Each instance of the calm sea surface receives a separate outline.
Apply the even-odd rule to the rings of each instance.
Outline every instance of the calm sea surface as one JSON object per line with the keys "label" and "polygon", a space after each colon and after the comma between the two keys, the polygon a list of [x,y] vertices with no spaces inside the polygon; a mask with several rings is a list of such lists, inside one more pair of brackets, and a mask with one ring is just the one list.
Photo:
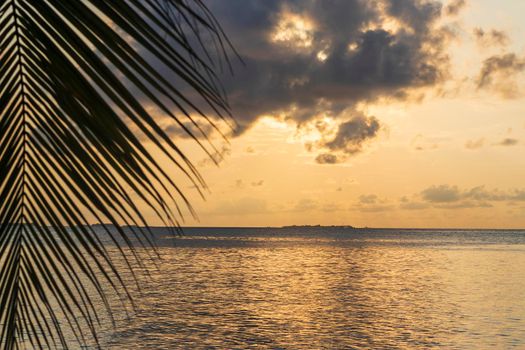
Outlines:
{"label": "calm sea surface", "polygon": [[389,230],[356,230],[336,228],[301,228],[269,229],[188,229],[184,238],[164,237],[164,229],[156,229],[162,258],[158,269],[151,269],[151,280],[144,284],[142,296],[136,297],[138,312],[128,319],[120,321],[116,331],[108,330],[102,334],[103,348],[112,349],[422,349],[434,348],[455,349],[525,349],[525,231]]}

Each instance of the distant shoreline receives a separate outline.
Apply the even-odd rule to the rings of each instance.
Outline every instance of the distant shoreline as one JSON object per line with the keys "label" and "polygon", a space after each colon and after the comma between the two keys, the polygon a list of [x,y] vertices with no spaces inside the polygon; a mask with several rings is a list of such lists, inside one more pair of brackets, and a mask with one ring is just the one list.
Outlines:
{"label": "distant shoreline", "polygon": [[[408,227],[357,227],[350,225],[286,225],[284,226],[184,226],[179,228],[183,230],[188,229],[336,229],[359,230],[385,230],[428,231],[437,231],[441,230],[454,231],[525,231],[525,228],[483,228],[477,227],[469,228],[461,227],[463,228],[453,227],[432,227],[428,228]],[[157,226],[153,225],[149,228],[164,228],[168,229],[172,228],[175,229],[175,227],[163,226]],[[91,227],[104,226],[102,225],[111,226],[113,224],[92,224]],[[136,226],[128,226],[126,225],[122,228],[131,227],[138,227]]]}

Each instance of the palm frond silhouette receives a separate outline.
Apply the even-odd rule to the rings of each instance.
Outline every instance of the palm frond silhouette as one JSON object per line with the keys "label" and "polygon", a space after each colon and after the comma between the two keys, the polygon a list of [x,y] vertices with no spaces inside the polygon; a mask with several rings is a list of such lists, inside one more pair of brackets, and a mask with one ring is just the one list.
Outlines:
{"label": "palm frond silhouette", "polygon": [[[127,263],[128,268],[142,263],[136,248],[154,244],[148,224],[139,207],[138,201],[155,213],[166,226],[178,227],[185,208],[194,213],[182,190],[166,171],[167,167],[175,167],[201,191],[206,186],[196,168],[155,120],[151,105],[168,117],[211,156],[216,151],[194,116],[204,119],[215,128],[220,129],[207,114],[211,113],[231,123],[229,108],[218,78],[218,71],[229,67],[228,53],[236,54],[215,18],[200,0],[3,0],[0,5],[0,349],[37,348],[69,348],[66,332],[71,332],[78,343],[84,344],[91,338],[98,347],[97,328],[101,303],[110,316],[112,307],[108,295],[113,293],[129,298],[128,287],[114,261],[115,250]],[[145,145],[145,141],[154,145],[170,162],[160,164]],[[117,248],[110,251],[105,241]],[[90,224],[101,223],[97,231]]]}

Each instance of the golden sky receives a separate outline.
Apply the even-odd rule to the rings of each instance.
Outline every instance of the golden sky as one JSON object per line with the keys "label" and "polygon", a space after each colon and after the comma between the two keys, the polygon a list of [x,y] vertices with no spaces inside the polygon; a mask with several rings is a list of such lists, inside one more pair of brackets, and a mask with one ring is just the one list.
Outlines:
{"label": "golden sky", "polygon": [[186,216],[187,225],[220,226],[274,226],[299,224],[346,225],[377,227],[525,228],[525,103],[524,96],[525,46],[523,17],[525,2],[516,0],[426,1],[418,0],[386,1],[355,1],[333,2],[331,9],[318,2],[273,2],[241,1],[237,3],[212,1],[210,6],[248,65],[235,65],[235,76],[226,78],[225,85],[240,128],[227,144],[217,136],[213,141],[224,157],[217,168],[191,141],[179,137],[177,141],[195,162],[211,189],[204,202],[187,183],[184,188],[199,215],[200,222]]}

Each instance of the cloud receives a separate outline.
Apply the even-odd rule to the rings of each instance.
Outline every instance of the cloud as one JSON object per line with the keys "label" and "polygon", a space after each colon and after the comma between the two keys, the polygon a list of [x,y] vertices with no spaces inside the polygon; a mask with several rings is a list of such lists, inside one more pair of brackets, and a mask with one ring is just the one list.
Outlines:
{"label": "cloud", "polygon": [[401,209],[410,210],[421,210],[429,208],[431,206],[427,203],[421,202],[409,202],[399,204]]}
{"label": "cloud", "polygon": [[367,195],[361,195],[358,199],[357,203],[350,208],[356,210],[363,212],[378,212],[387,211],[395,209],[395,206],[387,201],[389,200],[379,198],[376,194],[369,194]]}
{"label": "cloud", "polygon": [[241,179],[237,179],[234,184],[233,187],[237,189],[243,189],[247,187],[248,185],[252,187],[260,187],[264,185],[264,180],[253,181],[248,183],[247,183]]}
{"label": "cloud", "polygon": [[462,189],[457,186],[444,184],[431,186],[418,193],[408,196],[404,196],[399,199],[399,204],[398,208],[404,210],[452,209],[485,208],[492,208],[498,203],[504,204],[508,206],[514,206],[519,203],[525,203],[525,189],[510,189],[506,190],[492,189],[488,189],[484,186],[478,186],[468,189]]}
{"label": "cloud", "polygon": [[441,185],[439,186],[433,186],[426,189],[421,192],[421,197],[426,201],[436,203],[440,203],[453,202],[459,200],[461,196],[460,192],[457,186]]}
{"label": "cloud", "polygon": [[252,187],[260,187],[264,185],[264,180],[258,180],[260,181],[255,181],[251,183]]}
{"label": "cloud", "polygon": [[505,202],[508,204],[518,202],[525,202],[525,189],[514,189],[503,191],[496,189],[489,190],[483,186],[479,186],[468,189],[461,189],[457,186],[453,186],[444,184],[446,185],[432,186],[422,191],[411,200],[405,197],[402,198],[400,207],[403,209],[424,209],[432,207],[442,209],[477,208],[488,208],[493,206],[493,203],[500,202]]}
{"label": "cloud", "polygon": [[318,203],[311,199],[304,198],[299,201],[296,204],[292,209],[291,211],[298,212],[312,211],[318,208]]}
{"label": "cloud", "polygon": [[[296,0],[234,0],[227,2],[212,0],[209,5],[245,61],[246,67],[239,67],[233,77],[223,79],[235,117],[239,124],[238,134],[247,129],[261,116],[271,116],[295,123],[299,127],[321,115],[329,116],[341,126],[341,134],[326,146],[341,153],[335,156],[318,155],[318,163],[329,164],[340,162],[359,152],[364,141],[373,139],[375,131],[363,139],[348,137],[353,121],[348,116],[357,106],[384,99],[409,100],[417,89],[435,87],[447,77],[449,60],[446,51],[451,32],[441,25],[442,5],[439,0],[386,0],[372,1],[350,0],[334,0],[329,3],[323,0],[300,1]],[[459,2],[453,6],[461,7]],[[334,152],[319,152],[329,154]]]}
{"label": "cloud", "polygon": [[321,153],[323,154],[319,154],[315,159],[316,162],[320,164],[336,164],[341,162],[343,160],[341,160],[335,155],[327,153]]}
{"label": "cloud", "polygon": [[484,138],[479,138],[481,139],[473,140],[468,140],[465,145],[465,149],[466,148],[470,150],[473,150],[481,148],[484,146],[485,140]]}
{"label": "cloud", "polygon": [[239,189],[243,189],[245,187],[244,183],[242,179],[237,179],[235,182],[235,187]]}
{"label": "cloud", "polygon": [[[316,161],[320,164],[334,164],[342,162],[349,157],[362,151],[364,144],[376,137],[380,128],[379,121],[373,117],[367,117],[361,114],[359,114],[353,118],[338,125],[333,135],[329,137],[324,136],[318,141],[313,143],[309,143],[307,149],[310,151],[321,151],[322,153],[317,156]],[[328,127],[318,121],[315,125],[319,131],[326,131]]]}
{"label": "cloud", "polygon": [[509,42],[509,38],[507,34],[503,31],[492,29],[487,32],[481,28],[475,28],[473,32],[475,38],[477,43],[480,47],[501,46],[506,46]]}
{"label": "cloud", "polygon": [[446,142],[451,140],[449,138],[441,137],[427,137],[420,134],[417,134],[411,142],[412,148],[413,146],[415,150],[420,151],[434,150],[439,148],[441,143]]}
{"label": "cloud", "polygon": [[363,143],[370,139],[375,138],[380,128],[380,125],[377,119],[373,117],[369,117],[359,116],[361,117],[356,117],[349,121],[340,124],[336,135],[331,141],[324,143],[324,146],[329,149],[335,151],[341,151],[346,154],[352,155],[361,151]]}
{"label": "cloud", "polygon": [[523,72],[525,69],[525,59],[518,57],[514,52],[501,55],[495,55],[488,58],[483,61],[482,67],[476,82],[478,89],[489,89],[494,91],[507,98],[513,98],[518,96],[518,86],[516,80],[516,75]]}
{"label": "cloud", "polygon": [[518,144],[520,142],[516,139],[512,138],[506,138],[501,141],[502,142],[497,143],[497,145],[504,146],[514,146]]}
{"label": "cloud", "polygon": [[483,186],[479,186],[468,189],[461,189],[457,186],[445,185],[435,185],[427,188],[417,194],[413,195],[409,198],[405,196],[401,198],[399,208],[403,210],[425,210],[434,208],[437,209],[457,209],[480,208],[490,208],[494,206],[494,203],[504,202],[508,205],[517,202],[525,201],[525,190],[513,189],[515,190],[501,191],[496,189],[492,190],[487,189]]}
{"label": "cloud", "polygon": [[321,208],[322,211],[327,212],[334,212],[341,211],[342,209],[341,205],[340,205],[336,203],[325,203]]}
{"label": "cloud", "polygon": [[466,0],[453,0],[449,2],[445,8],[445,13],[450,16],[454,16],[458,14],[466,5]]}
{"label": "cloud", "polygon": [[457,202],[451,203],[447,203],[436,205],[435,208],[442,209],[459,209],[478,208],[490,208],[494,206],[490,203],[484,202],[470,201],[466,201]]}
{"label": "cloud", "polygon": [[390,204],[377,204],[379,205],[374,205],[358,206],[357,209],[362,212],[369,213],[381,212],[388,211],[395,209],[395,206]]}
{"label": "cloud", "polygon": [[372,195],[361,195],[359,198],[359,203],[364,204],[374,204],[378,202],[378,196],[374,194],[370,194]]}

